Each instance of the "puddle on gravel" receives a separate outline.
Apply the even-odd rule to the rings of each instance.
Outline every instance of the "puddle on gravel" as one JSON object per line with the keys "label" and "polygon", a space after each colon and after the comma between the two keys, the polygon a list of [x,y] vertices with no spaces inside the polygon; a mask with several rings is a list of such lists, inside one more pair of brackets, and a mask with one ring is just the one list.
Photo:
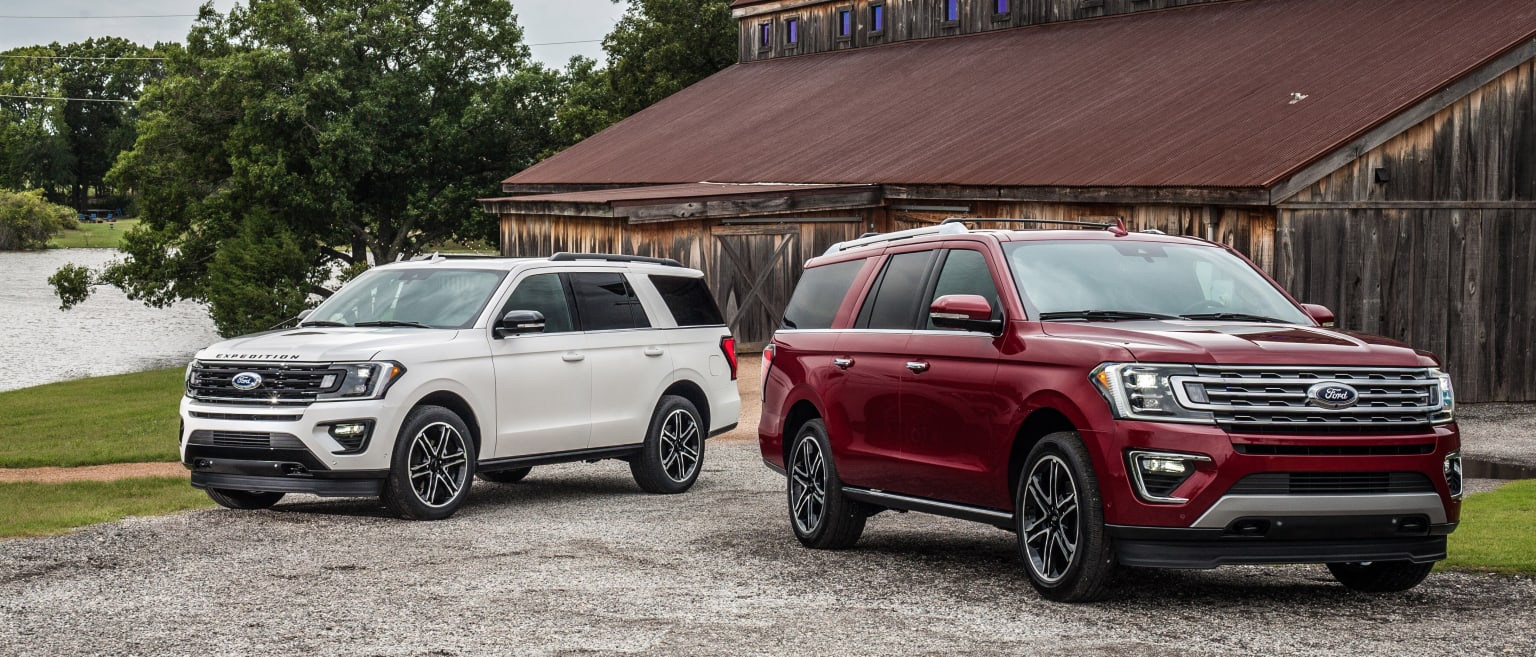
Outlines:
{"label": "puddle on gravel", "polygon": [[1470,479],[1492,479],[1503,480],[1536,479],[1536,467],[1521,465],[1469,459],[1463,459],[1463,477]]}

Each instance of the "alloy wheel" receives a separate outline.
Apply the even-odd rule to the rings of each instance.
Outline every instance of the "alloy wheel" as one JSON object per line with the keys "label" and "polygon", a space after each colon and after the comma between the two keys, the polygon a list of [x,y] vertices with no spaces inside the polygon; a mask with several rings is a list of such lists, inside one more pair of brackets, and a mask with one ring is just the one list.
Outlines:
{"label": "alloy wheel", "polygon": [[468,458],[466,442],[462,434],[452,426],[443,422],[436,422],[426,426],[413,437],[409,455],[409,478],[414,493],[421,502],[430,507],[441,508],[453,501],[468,482]]}
{"label": "alloy wheel", "polygon": [[702,445],[702,433],[692,413],[682,409],[675,409],[663,421],[660,434],[659,447],[662,469],[670,480],[680,483],[687,482],[693,475],[699,464]]}
{"label": "alloy wheel", "polygon": [[1021,512],[1023,516],[1023,541],[1031,570],[1044,583],[1054,583],[1061,580],[1072,565],[1081,538],[1081,523],[1076,483],[1067,464],[1059,456],[1047,455],[1035,462],[1028,475]]}
{"label": "alloy wheel", "polygon": [[790,481],[791,512],[797,528],[802,534],[814,533],[821,524],[825,509],[827,476],[826,466],[819,442],[813,438],[808,437],[801,441],[795,452],[792,462]]}

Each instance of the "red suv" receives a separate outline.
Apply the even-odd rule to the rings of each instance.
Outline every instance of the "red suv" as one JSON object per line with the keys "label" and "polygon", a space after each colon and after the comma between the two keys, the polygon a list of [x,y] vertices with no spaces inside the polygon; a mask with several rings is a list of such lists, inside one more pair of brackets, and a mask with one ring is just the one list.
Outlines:
{"label": "red suv", "polygon": [[1446,538],[1458,521],[1463,482],[1450,379],[1432,355],[1390,340],[1333,329],[1331,311],[1296,301],[1242,255],[1218,243],[1109,225],[1095,230],[970,230],[954,219],[941,225],[842,242],[809,263],[764,357],[760,446],[767,465],[787,475],[789,524],[807,547],[833,549],[854,545],[870,516],[884,510],[919,511],[982,522],[1014,531],[1031,582],[1045,598],[1079,602],[1100,597],[1116,565],[1209,569],[1226,564],[1324,563],[1346,587],[1369,592],[1399,591],[1418,585],[1446,552]]}

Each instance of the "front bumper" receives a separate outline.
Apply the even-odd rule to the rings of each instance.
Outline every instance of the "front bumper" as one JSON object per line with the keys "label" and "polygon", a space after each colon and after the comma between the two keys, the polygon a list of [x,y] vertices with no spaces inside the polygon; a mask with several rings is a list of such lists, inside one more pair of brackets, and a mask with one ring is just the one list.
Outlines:
{"label": "front bumper", "polygon": [[1421,563],[1440,561],[1446,558],[1446,535],[1455,529],[1455,522],[1428,526],[1421,530],[1405,533],[1392,524],[1393,516],[1357,516],[1344,518],[1314,517],[1274,518],[1287,527],[1280,537],[1255,538],[1231,535],[1220,529],[1188,529],[1111,526],[1107,528],[1119,563],[1130,566],[1189,569],[1209,569],[1224,565],[1398,561]]}
{"label": "front bumper", "polygon": [[191,484],[198,489],[211,488],[259,492],[305,493],[333,497],[373,497],[381,494],[387,470],[331,470],[306,448],[298,447],[280,449],[194,445],[185,445],[183,465],[191,471]]}

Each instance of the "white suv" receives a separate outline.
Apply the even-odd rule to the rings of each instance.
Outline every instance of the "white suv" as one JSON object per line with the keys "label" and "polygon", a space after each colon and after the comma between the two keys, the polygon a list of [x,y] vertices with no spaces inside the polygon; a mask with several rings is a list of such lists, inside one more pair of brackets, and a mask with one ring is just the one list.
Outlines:
{"label": "white suv", "polygon": [[736,427],[740,406],[734,343],[701,273],[667,259],[564,253],[546,259],[428,258],[379,266],[354,279],[292,328],[241,337],[207,347],[190,363],[182,409],[181,452],[193,484],[226,508],[268,508],[289,492],[331,496],[376,496],[405,519],[438,519],[450,516],[465,500],[473,477],[504,483],[518,482],[536,465],[605,459],[626,459],[640,488],[653,493],[680,493],[690,488],[700,473],[705,439]]}

